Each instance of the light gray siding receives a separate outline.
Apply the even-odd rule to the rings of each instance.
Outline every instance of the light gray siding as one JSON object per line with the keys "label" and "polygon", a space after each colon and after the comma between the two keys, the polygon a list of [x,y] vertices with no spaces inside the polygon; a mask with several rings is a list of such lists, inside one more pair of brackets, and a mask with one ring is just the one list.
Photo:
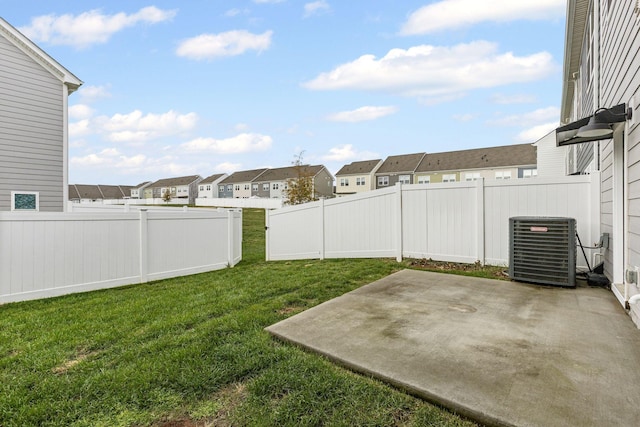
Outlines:
{"label": "light gray siding", "polygon": [[[621,103],[628,103],[638,92],[640,85],[640,38],[638,17],[634,12],[635,0],[620,0],[613,2],[602,2],[602,33],[601,37],[602,49],[601,85],[603,106],[611,106]],[[627,265],[640,266],[640,129],[629,121],[627,139],[624,143],[625,157],[625,197],[628,202],[626,235],[628,254]],[[609,143],[602,146],[602,156],[613,157],[613,144]],[[607,194],[612,186],[608,184],[603,189],[603,205],[614,198]],[[609,218],[612,209],[608,209],[602,220],[603,228],[612,222]],[[603,174],[603,181],[612,179],[613,167]],[[638,123],[637,117],[640,112],[636,109],[634,114]],[[609,259],[607,267],[611,268]]]}
{"label": "light gray siding", "polygon": [[64,99],[62,82],[0,35],[0,115],[0,210],[10,210],[10,191],[15,190],[40,192],[40,211],[63,211],[64,167],[63,163],[64,135]]}

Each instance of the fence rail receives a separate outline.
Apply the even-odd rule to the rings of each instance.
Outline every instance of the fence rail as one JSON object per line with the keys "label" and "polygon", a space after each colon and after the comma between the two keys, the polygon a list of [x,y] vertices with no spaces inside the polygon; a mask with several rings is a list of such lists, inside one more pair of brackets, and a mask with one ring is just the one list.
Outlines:
{"label": "fence rail", "polygon": [[242,212],[238,210],[220,211],[209,210],[177,211],[153,211],[142,210],[129,212],[57,213],[28,213],[0,212],[0,303],[34,299],[150,281],[220,269],[237,264],[242,259]]}
{"label": "fence rail", "polygon": [[[583,242],[596,242],[599,236],[600,180],[597,173],[587,176],[509,180],[481,180],[470,182],[435,184],[403,185],[341,198],[321,201],[267,212],[267,260],[323,258],[388,257],[429,258],[444,261],[507,265],[509,256],[508,218],[515,216],[559,216],[576,218],[578,231]],[[585,260],[578,257],[579,266],[586,266]]]}

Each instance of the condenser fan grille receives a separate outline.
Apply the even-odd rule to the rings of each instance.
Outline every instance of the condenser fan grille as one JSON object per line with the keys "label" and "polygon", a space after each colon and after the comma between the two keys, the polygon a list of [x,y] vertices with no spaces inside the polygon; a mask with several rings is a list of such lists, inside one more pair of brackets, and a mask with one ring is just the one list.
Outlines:
{"label": "condenser fan grille", "polygon": [[514,217],[509,220],[510,234],[510,250],[509,275],[514,280],[557,286],[575,287],[576,247],[575,218],[521,217]]}

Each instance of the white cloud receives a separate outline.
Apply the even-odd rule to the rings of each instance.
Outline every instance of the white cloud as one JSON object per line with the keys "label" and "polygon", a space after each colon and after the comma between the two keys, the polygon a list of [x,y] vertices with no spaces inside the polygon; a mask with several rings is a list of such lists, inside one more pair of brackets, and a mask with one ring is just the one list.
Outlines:
{"label": "white cloud", "polygon": [[442,47],[427,45],[414,46],[408,49],[392,49],[383,57],[378,59],[373,55],[364,55],[351,62],[340,65],[331,71],[320,74],[314,79],[302,84],[306,88],[314,90],[334,90],[345,89],[390,92],[407,96],[446,98],[458,95],[472,89],[495,87],[518,82],[534,81],[546,77],[557,68],[550,53],[542,52],[524,56],[515,56],[512,52],[500,53],[496,44],[485,41],[476,41],[451,47]]}
{"label": "white cloud", "polygon": [[112,148],[104,149],[98,153],[92,153],[82,157],[73,157],[70,159],[70,163],[75,166],[85,167],[100,166],[112,164],[115,156],[118,156],[120,153],[116,149]]}
{"label": "white cloud", "polygon": [[400,34],[407,35],[426,34],[449,29],[469,26],[481,22],[504,22],[516,20],[528,20],[557,19],[562,17],[566,8],[566,0],[492,0],[490,5],[485,2],[474,0],[443,0],[422,7],[411,14],[400,30]]}
{"label": "white cloud", "polygon": [[229,17],[235,17],[241,15],[248,15],[250,12],[250,10],[245,8],[246,9],[240,9],[234,8],[229,10],[224,13],[224,16]]}
{"label": "white cloud", "polygon": [[342,111],[328,116],[328,120],[340,122],[352,122],[350,123],[374,120],[397,112],[397,108],[393,106],[365,106],[349,111]]}
{"label": "white cloud", "polygon": [[457,114],[453,116],[454,120],[458,121],[459,122],[468,122],[476,118],[477,116],[478,115],[467,113],[465,114]]}
{"label": "white cloud", "polygon": [[516,136],[516,140],[524,143],[527,142],[534,142],[546,135],[554,129],[559,125],[559,121],[554,121],[534,126],[525,130],[521,132]]}
{"label": "white cloud", "polygon": [[233,56],[242,54],[249,50],[255,50],[260,52],[269,48],[271,44],[271,38],[274,31],[267,31],[261,34],[254,34],[244,30],[235,30],[216,34],[204,34],[184,40],[177,48],[176,55],[196,60],[211,59],[218,57]]}
{"label": "white cloud", "polygon": [[92,108],[87,105],[83,104],[77,104],[75,105],[69,106],[68,110],[68,114],[70,119],[86,119],[92,116],[94,111]]}
{"label": "white cloud", "polygon": [[120,156],[119,161],[115,165],[115,167],[120,168],[127,168],[125,169],[134,168],[138,168],[144,165],[147,160],[146,156],[142,154],[139,154],[131,156]]}
{"label": "white cloud", "polygon": [[239,163],[224,162],[215,166],[215,170],[220,172],[221,173],[226,173],[230,174],[234,172],[239,170],[243,166]]}
{"label": "white cloud", "polygon": [[343,162],[357,160],[367,160],[377,158],[380,156],[376,153],[368,151],[359,151],[354,148],[352,144],[346,144],[338,146],[329,149],[329,153],[323,156],[322,155],[322,160],[327,161]]}
{"label": "white cloud", "polygon": [[90,120],[88,119],[84,119],[76,122],[71,122],[68,127],[69,133],[70,138],[77,138],[83,136],[89,135],[89,134],[93,133],[91,129]]}
{"label": "white cloud", "polygon": [[180,114],[172,110],[162,114],[147,113],[145,116],[140,110],[136,110],[127,114],[116,114],[111,117],[102,116],[95,120],[95,124],[100,132],[106,133],[107,139],[117,142],[142,142],[157,138],[173,135],[181,134],[194,128],[198,119],[197,113]]}
{"label": "white cloud", "polygon": [[304,4],[304,17],[306,18],[311,16],[329,12],[331,9],[330,5],[324,0],[320,0]]}
{"label": "white cloud", "polygon": [[98,99],[112,97],[108,90],[105,86],[94,86],[88,85],[90,86],[83,86],[78,90],[78,94],[84,102],[92,102]]}
{"label": "white cloud", "polygon": [[272,144],[272,137],[259,134],[247,133],[243,133],[233,137],[224,139],[206,138],[198,138],[185,143],[181,145],[186,151],[197,152],[212,152],[220,154],[233,154],[268,150]]}
{"label": "white cloud", "polygon": [[537,101],[536,95],[520,94],[510,95],[506,95],[498,93],[499,94],[495,94],[491,97],[491,101],[496,104],[502,104],[506,105],[513,104],[518,104],[533,103]]}
{"label": "white cloud", "polygon": [[537,124],[554,120],[558,123],[560,118],[560,108],[552,106],[535,110],[527,113],[510,115],[508,116],[502,117],[489,121],[489,124],[501,126],[532,126]]}
{"label": "white cloud", "polygon": [[128,27],[134,26],[140,23],[154,24],[172,19],[177,14],[176,10],[166,10],[158,9],[154,5],[140,9],[137,13],[129,14],[122,12],[112,15],[105,15],[98,9],[76,15],[68,14],[58,16],[54,14],[39,16],[32,19],[29,26],[21,27],[20,31],[35,42],[45,42],[57,45],[69,45],[78,48],[85,48],[94,44],[106,43],[112,35]]}

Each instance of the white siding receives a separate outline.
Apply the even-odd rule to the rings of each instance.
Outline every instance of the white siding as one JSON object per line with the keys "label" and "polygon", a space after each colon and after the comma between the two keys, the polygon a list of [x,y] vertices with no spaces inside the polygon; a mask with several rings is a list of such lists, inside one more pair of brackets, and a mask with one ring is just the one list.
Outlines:
{"label": "white siding", "polygon": [[0,114],[0,211],[10,209],[10,190],[35,191],[40,192],[40,211],[63,211],[63,131],[64,127],[63,116],[63,83],[0,35]]}
{"label": "white siding", "polygon": [[538,178],[566,176],[566,159],[567,147],[557,147],[556,144],[555,132],[552,132],[547,135],[536,142],[537,150],[537,162]]}

